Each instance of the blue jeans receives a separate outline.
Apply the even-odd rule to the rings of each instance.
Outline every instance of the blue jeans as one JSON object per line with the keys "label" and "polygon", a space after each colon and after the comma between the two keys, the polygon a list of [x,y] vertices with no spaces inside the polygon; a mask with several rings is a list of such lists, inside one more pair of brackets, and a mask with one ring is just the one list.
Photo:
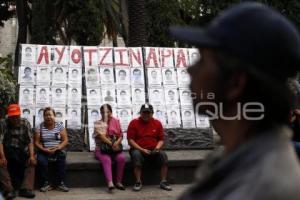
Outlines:
{"label": "blue jeans", "polygon": [[53,169],[55,179],[54,182],[55,185],[59,184],[62,182],[64,182],[65,177],[65,173],[66,157],[64,156],[57,156],[57,160],[55,161],[49,161],[49,157],[51,157],[47,154],[38,152],[37,156],[38,166],[37,164],[38,180],[40,186],[41,186],[47,181],[49,181],[49,169]]}

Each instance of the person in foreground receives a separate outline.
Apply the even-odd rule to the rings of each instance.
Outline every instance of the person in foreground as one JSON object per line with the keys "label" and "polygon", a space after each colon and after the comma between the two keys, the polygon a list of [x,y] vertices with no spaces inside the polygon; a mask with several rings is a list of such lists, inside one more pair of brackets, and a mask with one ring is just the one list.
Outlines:
{"label": "person in foreground", "polygon": [[27,120],[20,117],[21,113],[20,108],[18,104],[12,104],[8,106],[7,118],[0,121],[0,182],[3,187],[4,191],[4,195],[5,199],[12,199],[16,197],[15,189],[16,189],[21,185],[19,192],[19,196],[27,198],[33,198],[36,196],[32,191],[34,186],[35,172],[36,159],[34,154],[33,139],[30,123]]}
{"label": "person in foreground", "polygon": [[66,129],[64,127],[62,122],[55,122],[55,113],[54,108],[48,107],[44,109],[43,117],[44,115],[44,122],[37,126],[35,136],[34,138],[35,144],[38,150],[37,155],[38,164],[37,166],[40,189],[41,192],[45,192],[52,189],[49,178],[49,165],[53,166],[54,172],[56,176],[53,184],[58,187],[57,189],[64,192],[68,192],[69,188],[65,185],[64,178],[65,180],[66,156],[66,152],[65,148],[68,143],[68,138]]}
{"label": "person in foreground", "polygon": [[[94,124],[94,132],[93,136],[95,139],[96,146],[95,153],[95,157],[101,162],[109,191],[111,192],[115,187],[120,190],[126,190],[122,183],[125,164],[125,156],[120,146],[123,137],[122,134],[120,123],[118,119],[112,116],[112,107],[108,104],[103,104],[100,109],[101,116],[101,120],[95,121]],[[113,182],[112,169],[112,163],[114,160],[116,163],[116,183],[115,186]],[[110,147],[111,152],[104,152],[104,149],[101,149],[101,143],[107,143]]]}
{"label": "person in foreground", "polygon": [[167,162],[168,164],[168,159],[167,155],[162,149],[164,142],[164,134],[162,125],[160,121],[153,118],[153,106],[148,104],[141,105],[140,113],[140,117],[131,121],[128,127],[127,134],[128,143],[130,146],[130,153],[131,159],[133,163],[134,169],[135,183],[133,189],[135,191],[140,191],[142,187],[141,176],[142,168],[144,161],[148,161],[147,163],[148,165],[157,164],[161,167],[161,177],[160,188],[168,191],[172,190],[171,186],[167,181],[167,175],[168,169]]}
{"label": "person in foreground", "polygon": [[191,79],[190,88],[195,95],[194,102],[194,107],[199,114],[208,114],[211,118],[214,127],[221,137],[224,147],[224,151],[219,151],[208,157],[197,173],[197,182],[178,199],[182,200],[205,199],[214,200],[219,199],[238,200],[242,199],[253,200],[267,200],[280,199],[295,200],[300,198],[300,169],[296,154],[290,141],[292,133],[288,127],[292,98],[287,83],[288,77],[293,77],[300,68],[300,37],[294,25],[278,12],[262,4],[250,2],[236,5],[226,10],[216,17],[207,28],[177,27],[171,27],[170,32],[177,39],[199,47],[201,59],[188,69]]}

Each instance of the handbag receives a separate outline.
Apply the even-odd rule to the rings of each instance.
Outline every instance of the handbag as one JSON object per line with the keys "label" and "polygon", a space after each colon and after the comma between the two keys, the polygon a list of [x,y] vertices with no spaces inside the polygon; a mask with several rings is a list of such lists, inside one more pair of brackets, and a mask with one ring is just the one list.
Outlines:
{"label": "handbag", "polygon": [[[111,154],[118,153],[122,151],[123,151],[123,147],[121,143],[119,145],[119,149],[118,151],[114,151],[110,145],[104,142],[101,142],[100,147],[100,149],[101,153],[106,154]],[[113,144],[117,141],[118,138],[114,135],[109,137],[111,138],[111,140]]]}

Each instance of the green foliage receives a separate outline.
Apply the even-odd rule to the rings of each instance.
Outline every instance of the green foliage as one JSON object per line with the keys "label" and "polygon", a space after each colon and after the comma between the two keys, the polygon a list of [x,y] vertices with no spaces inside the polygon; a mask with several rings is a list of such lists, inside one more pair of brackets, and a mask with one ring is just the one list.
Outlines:
{"label": "green foliage", "polygon": [[180,13],[180,9],[179,5],[176,0],[167,0],[161,1],[153,0],[149,0],[146,4],[146,9],[148,13],[147,16],[148,16],[147,25],[147,30],[149,30],[148,34],[148,44],[151,46],[161,46],[170,47],[174,45],[174,41],[170,37],[168,31],[169,26],[175,24],[179,25],[180,24],[184,24],[184,22],[181,18]]}
{"label": "green foliage", "polygon": [[16,83],[13,78],[11,70],[12,68],[12,56],[10,55],[6,56],[8,57],[1,58],[0,56],[0,117],[3,111],[7,106],[11,103],[15,102],[16,98]]}

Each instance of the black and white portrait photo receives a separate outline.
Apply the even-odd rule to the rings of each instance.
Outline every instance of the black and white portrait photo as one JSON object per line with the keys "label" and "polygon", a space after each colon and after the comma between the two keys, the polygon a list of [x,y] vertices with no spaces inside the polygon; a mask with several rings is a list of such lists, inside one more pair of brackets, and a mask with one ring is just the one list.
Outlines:
{"label": "black and white portrait photo", "polygon": [[66,104],[66,100],[67,96],[66,89],[65,87],[52,87],[52,106],[54,107],[61,106],[65,106]]}
{"label": "black and white portrait photo", "polygon": [[105,84],[110,85],[108,84],[113,84],[114,82],[114,75],[113,68],[109,67],[100,67],[100,79],[101,85]]}
{"label": "black and white portrait photo", "polygon": [[208,116],[196,114],[196,127],[199,128],[206,129],[210,128],[210,122]]}
{"label": "black and white portrait photo", "polygon": [[142,85],[146,84],[144,82],[144,73],[143,68],[133,68],[129,69],[131,70],[131,85]]}
{"label": "black and white portrait photo", "polygon": [[24,86],[21,86],[19,92],[19,103],[20,105],[29,106],[34,105],[34,97],[33,99],[34,95],[34,88],[29,86],[28,87]]}
{"label": "black and white portrait photo", "polygon": [[76,84],[81,85],[82,81],[82,69],[78,67],[69,67],[69,72],[68,83],[72,84]]}
{"label": "black and white portrait photo", "polygon": [[100,106],[102,103],[102,99],[101,90],[98,88],[87,88],[87,97],[88,105],[91,106]]}
{"label": "black and white portrait photo", "polygon": [[160,68],[148,68],[147,70],[148,84],[149,86],[154,85],[161,85],[162,81],[162,77],[161,70]]}
{"label": "black and white portrait photo", "polygon": [[177,80],[176,73],[174,69],[175,68],[164,68],[162,69],[163,79],[163,84],[166,85],[177,85]]}
{"label": "black and white portrait photo", "polygon": [[130,90],[129,86],[128,88],[118,89],[117,90],[117,102],[118,106],[130,106],[132,105],[130,97],[131,97]]}
{"label": "black and white portrait photo", "polygon": [[67,112],[68,116],[67,121],[67,127],[70,128],[75,128],[73,129],[80,128],[81,126],[81,109],[79,108],[70,108],[72,107],[68,108]]}
{"label": "black and white portrait photo", "polygon": [[149,94],[150,104],[155,105],[165,105],[165,103],[164,92],[162,88],[149,88]]}
{"label": "black and white portrait photo", "polygon": [[158,120],[162,123],[163,127],[166,127],[167,124],[166,111],[164,106],[154,106],[154,112],[153,117]]}
{"label": "black and white portrait photo", "polygon": [[31,85],[35,83],[35,77],[34,75],[35,67],[31,66],[22,66],[18,69],[20,70],[19,75],[19,83],[28,85]]}
{"label": "black and white portrait photo", "polygon": [[179,103],[178,92],[176,88],[167,88],[165,87],[164,89],[165,93],[165,97],[166,105],[178,105]]}
{"label": "black and white portrait photo", "polygon": [[181,88],[179,89],[180,101],[181,105],[192,105],[192,99],[193,95],[192,95],[190,90],[188,89],[190,88]]}
{"label": "black and white portrait photo", "polygon": [[100,107],[89,107],[88,110],[88,122],[89,126],[94,126],[94,122],[98,120],[100,120],[101,115],[100,114]]}
{"label": "black and white portrait photo", "polygon": [[181,108],[182,124],[183,128],[193,128],[197,127],[195,125],[195,117],[193,109],[193,107],[188,107],[190,108]]}
{"label": "black and white portrait photo", "polygon": [[190,77],[187,71],[187,68],[177,68],[178,85],[180,87],[188,87],[190,83]]}
{"label": "black and white portrait photo", "polygon": [[102,87],[101,90],[103,101],[103,103],[107,103],[111,105],[111,106],[115,106],[116,105],[116,101],[115,88],[113,87]]}
{"label": "black and white portrait photo", "polygon": [[50,106],[50,97],[49,99],[50,92],[49,87],[38,86],[36,89],[36,105],[39,107],[46,106]]}
{"label": "black and white portrait photo", "polygon": [[34,45],[22,44],[21,47],[22,48],[21,63],[23,65],[35,65],[36,63],[36,46]]}
{"label": "black and white portrait photo", "polygon": [[65,107],[57,107],[53,110],[55,110],[55,120],[58,122],[62,122],[65,127],[66,112],[66,111]]}
{"label": "black and white portrait photo", "polygon": [[35,110],[35,127],[39,128],[40,123],[43,122],[44,119],[43,118],[44,107],[36,107]]}
{"label": "black and white portrait photo", "polygon": [[67,67],[58,66],[54,66],[52,70],[52,84],[66,84],[67,80]]}
{"label": "black and white portrait photo", "polygon": [[132,110],[129,108],[124,108],[120,109],[117,109],[117,115],[120,121],[122,131],[126,131],[129,124],[132,119]]}
{"label": "black and white portrait photo", "polygon": [[37,84],[40,85],[50,85],[51,77],[51,67],[47,66],[38,66],[37,69]]}
{"label": "black and white portrait photo", "polygon": [[144,87],[133,87],[131,88],[132,90],[132,103],[136,105],[137,104],[144,104],[145,102],[145,91]]}
{"label": "black and white portrait photo", "polygon": [[178,107],[174,107],[170,108],[167,108],[167,114],[168,128],[179,128],[181,125],[180,111]]}
{"label": "black and white portrait photo", "polygon": [[81,92],[81,88],[79,87],[68,87],[68,99],[67,104],[71,106],[81,106],[81,99],[82,95]]}
{"label": "black and white portrait photo", "polygon": [[116,84],[122,85],[123,84],[130,85],[130,72],[129,68],[118,68],[114,69],[116,70]]}
{"label": "black and white portrait photo", "polygon": [[33,118],[34,114],[32,109],[28,107],[21,107],[21,117],[27,119],[30,123],[33,128]]}
{"label": "black and white portrait photo", "polygon": [[192,65],[196,63],[194,62],[197,62],[201,57],[200,58],[200,53],[198,49],[194,48],[190,48],[189,50],[188,48],[189,58],[189,65]]}
{"label": "black and white portrait photo", "polygon": [[100,74],[99,76],[99,71],[98,67],[86,67],[85,69],[86,83],[87,87],[96,87],[100,85],[99,78]]}

